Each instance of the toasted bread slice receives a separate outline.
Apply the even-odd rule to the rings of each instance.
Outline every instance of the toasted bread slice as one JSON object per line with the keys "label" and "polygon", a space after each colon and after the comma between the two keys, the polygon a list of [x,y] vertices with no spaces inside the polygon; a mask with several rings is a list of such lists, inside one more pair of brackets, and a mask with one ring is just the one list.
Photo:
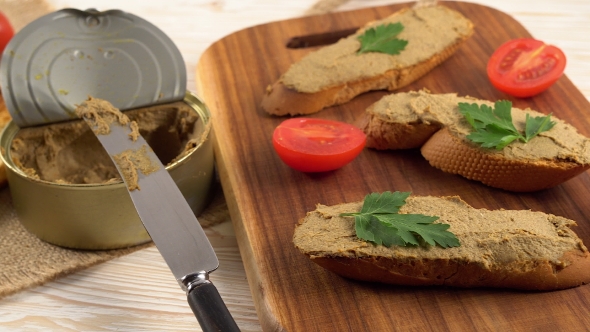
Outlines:
{"label": "toasted bread slice", "polygon": [[[326,107],[345,103],[361,93],[373,90],[396,90],[413,82],[424,75],[451,56],[473,33],[473,24],[461,14],[444,6],[439,5],[410,9],[403,9],[382,20],[371,22],[352,35],[309,54],[291,66],[278,81],[268,87],[261,104],[262,109],[272,115],[295,115],[315,113]],[[408,41],[406,48],[397,55],[373,52],[357,54],[360,44],[358,37],[372,26],[401,22],[405,29],[397,36]]]}
{"label": "toasted bread slice", "polygon": [[[458,102],[494,105],[491,102],[468,97],[459,97],[455,94],[431,94],[425,91],[392,94],[384,97],[369,107],[360,122],[360,126],[367,135],[367,147],[378,149],[397,149],[420,148],[423,155],[431,165],[444,171],[478,181],[490,186],[516,192],[530,192],[552,187],[562,183],[590,168],[590,139],[578,133],[574,127],[557,118],[551,117],[557,123],[550,131],[543,132],[527,143],[514,141],[502,150],[483,148],[465,137],[473,130],[459,110]],[[523,131],[526,115],[541,116],[545,115],[529,109],[523,110],[512,108],[512,117],[516,128]]]}
{"label": "toasted bread slice", "polygon": [[340,217],[340,213],[359,212],[363,202],[348,203],[331,206],[320,205],[301,219],[295,230],[293,240],[296,247],[318,265],[347,278],[401,285],[440,285],[462,287],[486,287],[534,290],[553,290],[574,287],[590,282],[590,254],[582,241],[569,227],[577,225],[574,221],[559,216],[526,210],[497,210],[475,209],[457,197],[410,196],[399,213],[422,214],[439,217],[439,222],[451,225],[449,229],[460,241],[460,247],[444,248],[437,246],[396,246],[386,247],[361,240],[356,236],[354,219],[350,217]]}

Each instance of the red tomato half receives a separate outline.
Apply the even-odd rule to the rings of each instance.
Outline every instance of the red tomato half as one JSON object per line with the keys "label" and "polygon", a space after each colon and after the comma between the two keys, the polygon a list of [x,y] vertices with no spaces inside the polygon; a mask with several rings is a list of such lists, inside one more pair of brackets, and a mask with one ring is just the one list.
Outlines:
{"label": "red tomato half", "polygon": [[9,21],[5,15],[1,12],[0,13],[0,52],[1,54],[5,47],[14,35],[14,31]]}
{"label": "red tomato half", "polygon": [[346,123],[330,120],[307,118],[292,118],[281,123],[275,130],[273,134],[273,145],[281,160],[294,169],[304,172],[320,172],[338,169],[352,161],[364,148],[366,141],[366,136],[361,130],[354,126]]}
{"label": "red tomato half", "polygon": [[528,38],[522,38],[509,41],[500,46],[492,55],[487,66],[487,73],[491,82],[498,90],[517,97],[529,97],[537,94],[549,88],[563,73],[566,63],[566,58],[563,52],[557,47],[545,44],[541,41]]}

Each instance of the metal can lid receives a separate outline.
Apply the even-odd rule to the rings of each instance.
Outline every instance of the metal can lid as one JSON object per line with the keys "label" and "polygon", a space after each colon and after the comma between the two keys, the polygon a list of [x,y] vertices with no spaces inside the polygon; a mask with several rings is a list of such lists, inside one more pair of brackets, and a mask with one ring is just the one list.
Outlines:
{"label": "metal can lid", "polygon": [[101,12],[91,9],[84,11],[73,9],[64,9],[46,15],[30,23],[15,35],[4,50],[0,64],[0,83],[7,108],[16,124],[21,127],[58,122],[76,118],[74,108],[90,96],[107,100],[117,108],[124,110],[184,99],[186,88],[186,68],[181,53],[168,36],[154,25],[139,17],[119,10],[112,10]]}

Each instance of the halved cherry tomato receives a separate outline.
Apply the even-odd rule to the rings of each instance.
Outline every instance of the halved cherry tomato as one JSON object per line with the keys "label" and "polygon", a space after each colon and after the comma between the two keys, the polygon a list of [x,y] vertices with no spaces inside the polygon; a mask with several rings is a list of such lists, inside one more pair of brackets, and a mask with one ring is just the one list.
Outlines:
{"label": "halved cherry tomato", "polygon": [[5,47],[14,35],[14,31],[9,21],[5,15],[1,12],[0,13],[0,54],[1,54]]}
{"label": "halved cherry tomato", "polygon": [[294,169],[304,172],[323,172],[338,169],[355,159],[365,146],[366,136],[358,127],[342,122],[322,119],[306,118],[292,118],[282,122],[273,132],[273,145],[281,160]]}
{"label": "halved cherry tomato", "polygon": [[537,94],[549,88],[563,73],[566,63],[566,58],[563,52],[558,48],[554,46],[545,44],[541,41],[529,38],[522,38],[509,41],[500,46],[492,55],[487,65],[487,73],[491,82],[498,90],[517,97],[529,97]]}

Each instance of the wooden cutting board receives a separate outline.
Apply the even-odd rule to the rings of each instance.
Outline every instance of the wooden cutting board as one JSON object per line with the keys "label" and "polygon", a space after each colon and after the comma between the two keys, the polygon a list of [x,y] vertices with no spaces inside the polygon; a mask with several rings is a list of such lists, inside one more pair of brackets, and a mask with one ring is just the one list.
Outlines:
{"label": "wooden cutting board", "polygon": [[[458,195],[474,207],[493,209],[528,209],[560,215],[578,221],[576,231],[586,244],[590,246],[590,177],[585,173],[555,188],[534,193],[518,194],[492,188],[430,167],[417,150],[383,152],[365,149],[357,159],[340,170],[321,174],[306,174],[295,171],[283,164],[272,149],[271,136],[274,128],[286,118],[268,116],[259,107],[265,88],[277,79],[292,63],[319,46],[290,49],[287,44],[313,43],[343,35],[371,20],[382,18],[400,9],[404,4],[308,17],[256,26],[230,35],[213,44],[202,56],[197,69],[199,92],[211,109],[214,127],[217,164],[235,228],[250,285],[262,326],[268,331],[314,331],[481,330],[584,330],[590,326],[590,285],[567,290],[541,293],[490,289],[459,289],[443,287],[401,287],[348,280],[331,273],[312,263],[292,245],[292,236],[296,222],[319,203],[328,205],[361,200],[367,193],[391,190],[410,191],[418,195]],[[590,108],[589,103],[565,75],[546,92],[529,99],[512,98],[495,90],[487,80],[484,66],[492,53],[502,42],[519,37],[530,37],[530,33],[510,16],[488,7],[463,2],[444,2],[448,7],[458,10],[473,21],[476,27],[476,33],[454,56],[403,91],[427,88],[435,93],[456,92],[489,100],[508,99],[518,108],[529,107],[567,120],[586,136],[590,136],[590,117],[583,116]],[[347,104],[327,109],[311,116],[354,123],[368,106],[387,92],[370,92],[356,98]]]}

